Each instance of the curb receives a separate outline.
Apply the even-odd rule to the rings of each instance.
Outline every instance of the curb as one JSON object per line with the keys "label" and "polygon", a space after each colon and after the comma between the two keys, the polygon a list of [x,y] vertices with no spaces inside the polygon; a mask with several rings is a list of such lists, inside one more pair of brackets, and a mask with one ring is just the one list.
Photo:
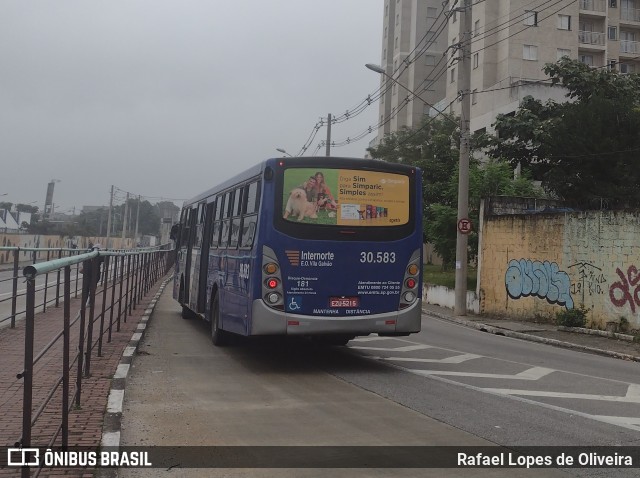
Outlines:
{"label": "curb", "polygon": [[427,311],[423,309],[423,313],[436,317],[440,319],[482,331],[513,338],[546,344],[563,348],[578,350],[629,361],[640,362],[640,356],[636,356],[572,343],[553,339],[549,339],[519,332],[512,331],[481,323],[450,316],[431,311]]}
{"label": "curb", "polygon": [[139,322],[137,327],[123,353],[111,383],[104,420],[100,445],[103,448],[107,447],[118,448],[120,444],[120,440],[124,395],[128,375],[133,358],[138,348],[140,342],[145,333],[148,322],[160,297],[166,286],[172,280],[172,276],[163,281],[158,290],[152,299]]}

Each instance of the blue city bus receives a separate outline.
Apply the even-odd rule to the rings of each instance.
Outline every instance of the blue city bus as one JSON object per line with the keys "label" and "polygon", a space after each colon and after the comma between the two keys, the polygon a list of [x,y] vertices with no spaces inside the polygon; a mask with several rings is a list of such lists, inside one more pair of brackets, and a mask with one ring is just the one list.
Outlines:
{"label": "blue city bus", "polygon": [[354,337],[376,333],[383,336],[404,336],[421,331],[422,255],[422,191],[420,170],[415,167],[376,160],[328,157],[271,158],[185,202],[179,223],[172,228],[177,254],[173,296],[181,305],[183,318],[198,316],[211,323],[211,334],[214,345],[223,345],[235,334],[243,336],[284,335],[306,336],[334,344],[345,344]]}

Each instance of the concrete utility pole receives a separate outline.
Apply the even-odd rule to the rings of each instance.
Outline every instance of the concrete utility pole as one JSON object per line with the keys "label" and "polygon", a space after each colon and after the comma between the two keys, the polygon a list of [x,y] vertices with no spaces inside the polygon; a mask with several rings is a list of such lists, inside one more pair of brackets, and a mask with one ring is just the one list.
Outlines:
{"label": "concrete utility pole", "polygon": [[107,226],[106,241],[106,248],[109,249],[110,247],[110,237],[111,231],[112,215],[112,211],[114,192],[114,187],[112,184],[111,188],[109,205],[108,214]]}
{"label": "concrete utility pole", "polygon": [[129,209],[129,193],[127,193],[126,197],[125,208],[122,220],[122,239],[126,239],[127,227],[127,217]]}
{"label": "concrete utility pole", "polygon": [[464,6],[459,11],[464,17],[464,21],[460,20],[460,42],[461,60],[458,71],[458,82],[461,98],[459,175],[458,196],[458,212],[457,216],[458,222],[456,243],[455,284],[455,301],[454,314],[459,315],[467,315],[467,304],[466,300],[467,292],[468,246],[467,234],[461,232],[461,221],[468,221],[469,171],[470,141],[471,73],[471,43],[472,15],[471,0],[462,0]]}
{"label": "concrete utility pole", "polygon": [[135,246],[139,242],[138,239],[138,229],[139,221],[140,203],[141,197],[142,196],[138,195],[137,205],[136,216],[136,220],[134,238]]}
{"label": "concrete utility pole", "polygon": [[331,122],[332,116],[329,112],[327,122],[327,130],[326,151],[326,156],[329,157],[330,155],[331,135]]}

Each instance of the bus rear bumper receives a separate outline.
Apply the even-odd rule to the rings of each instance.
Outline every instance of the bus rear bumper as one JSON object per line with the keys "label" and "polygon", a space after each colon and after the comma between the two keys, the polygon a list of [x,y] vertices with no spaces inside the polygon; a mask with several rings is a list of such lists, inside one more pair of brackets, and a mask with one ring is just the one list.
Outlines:
{"label": "bus rear bumper", "polygon": [[298,315],[275,310],[266,306],[262,300],[254,300],[252,307],[252,321],[249,335],[310,335],[333,334],[366,335],[371,333],[390,334],[418,333],[421,328],[421,319],[422,309],[420,299],[409,307],[399,311],[380,314],[360,316],[345,316],[335,317]]}

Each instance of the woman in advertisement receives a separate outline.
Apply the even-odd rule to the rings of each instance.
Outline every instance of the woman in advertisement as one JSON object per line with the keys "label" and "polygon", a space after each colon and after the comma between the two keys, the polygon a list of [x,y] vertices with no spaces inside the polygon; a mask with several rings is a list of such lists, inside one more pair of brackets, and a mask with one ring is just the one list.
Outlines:
{"label": "woman in advertisement", "polygon": [[319,208],[334,211],[337,209],[337,204],[332,194],[330,189],[325,181],[324,174],[318,171],[314,175],[316,182],[317,200]]}

